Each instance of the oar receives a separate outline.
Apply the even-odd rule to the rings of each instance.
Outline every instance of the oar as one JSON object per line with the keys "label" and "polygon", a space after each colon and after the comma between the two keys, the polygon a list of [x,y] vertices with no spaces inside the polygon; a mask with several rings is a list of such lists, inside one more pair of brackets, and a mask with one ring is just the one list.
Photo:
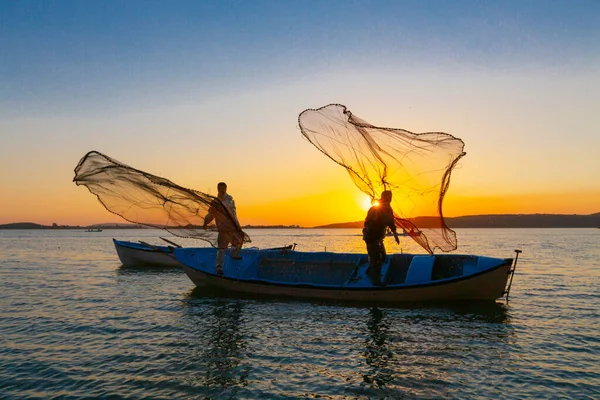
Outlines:
{"label": "oar", "polygon": [[149,247],[155,251],[168,255],[172,256],[173,249],[170,246],[169,248],[170,252],[168,252],[160,248],[159,247],[148,243],[140,240],[139,242],[144,245]]}
{"label": "oar", "polygon": [[161,249],[156,246],[140,240],[139,243],[140,243],[151,248],[152,249],[157,251],[161,251]]}
{"label": "oar", "polygon": [[181,248],[182,246],[174,242],[162,237],[159,237],[159,238],[172,245],[176,247]]}
{"label": "oar", "polygon": [[290,250],[290,251],[294,249],[294,248],[296,244],[294,244],[294,246],[290,245],[281,247],[277,247],[261,249],[259,249],[265,251],[282,250]]}

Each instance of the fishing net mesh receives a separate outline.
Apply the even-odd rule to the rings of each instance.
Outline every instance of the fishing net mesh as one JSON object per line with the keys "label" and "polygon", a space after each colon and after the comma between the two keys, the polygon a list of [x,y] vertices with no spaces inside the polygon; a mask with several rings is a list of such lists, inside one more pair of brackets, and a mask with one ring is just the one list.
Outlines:
{"label": "fishing net mesh", "polygon": [[[242,231],[234,211],[231,210],[215,196],[182,187],[166,179],[135,169],[96,151],[91,151],[82,158],[76,167],[74,181],[78,185],[82,185],[95,195],[106,209],[129,222],[166,230],[176,236],[180,237],[201,239],[216,247],[219,231],[226,233],[244,242],[250,242],[250,238]],[[204,219],[209,212],[215,218],[203,229]]]}
{"label": "fishing net mesh", "polygon": [[352,114],[345,106],[338,104],[331,104],[318,109],[307,109],[300,114],[298,120],[299,126],[304,137],[329,158],[346,169],[355,185],[375,202],[384,190],[391,190],[393,194],[392,206],[394,210],[395,224],[404,231],[430,254],[437,248],[443,251],[450,251],[457,248],[456,234],[445,223],[442,211],[442,203],[450,182],[451,172],[464,153],[464,142],[448,133],[434,132],[416,134],[406,130],[374,126]]}

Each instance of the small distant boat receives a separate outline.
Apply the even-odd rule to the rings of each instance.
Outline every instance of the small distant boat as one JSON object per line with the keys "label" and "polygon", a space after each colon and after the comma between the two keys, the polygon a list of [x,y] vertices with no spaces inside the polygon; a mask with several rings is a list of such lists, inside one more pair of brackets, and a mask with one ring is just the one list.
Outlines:
{"label": "small distant boat", "polygon": [[102,229],[100,228],[89,228],[85,231],[88,232],[102,232]]}
{"label": "small distant boat", "polygon": [[477,300],[492,301],[508,295],[519,251],[513,265],[513,258],[497,258],[480,256],[447,254],[441,255],[400,254],[388,255],[381,271],[383,285],[375,285],[367,275],[368,259],[364,254],[294,251],[291,246],[281,249],[262,250],[256,249],[242,249],[242,260],[236,260],[226,257],[222,276],[215,273],[216,248],[171,248],[168,254],[178,260],[184,271],[196,286],[215,288],[233,293],[309,299],[391,303],[434,301]]}
{"label": "small distant boat", "polygon": [[[400,237],[409,236],[409,234],[403,231],[397,232],[397,234]],[[390,232],[385,234],[386,237],[394,237],[394,234]]]}
{"label": "small distant boat", "polygon": [[118,256],[122,264],[129,267],[138,266],[136,267],[145,266],[164,267],[166,268],[179,267],[182,265],[173,257],[173,246],[157,246],[149,244],[145,242],[140,242],[120,241],[113,238],[113,242]]}

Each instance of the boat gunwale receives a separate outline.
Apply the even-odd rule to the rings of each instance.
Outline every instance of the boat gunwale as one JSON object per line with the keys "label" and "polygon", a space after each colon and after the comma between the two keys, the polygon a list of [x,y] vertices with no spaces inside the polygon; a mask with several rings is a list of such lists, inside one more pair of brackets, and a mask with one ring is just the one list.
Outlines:
{"label": "boat gunwale", "polygon": [[173,254],[173,246],[156,246],[156,248],[149,247],[143,244],[129,241],[123,241],[117,240],[113,238],[113,243],[117,246],[130,250],[133,250],[145,252],[153,252],[166,254],[171,255]]}

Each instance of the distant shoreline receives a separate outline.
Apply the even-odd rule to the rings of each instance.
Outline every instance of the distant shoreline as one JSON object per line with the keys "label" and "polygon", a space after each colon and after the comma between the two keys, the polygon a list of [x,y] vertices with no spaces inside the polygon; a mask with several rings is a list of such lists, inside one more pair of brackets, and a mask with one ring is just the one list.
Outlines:
{"label": "distant shoreline", "polygon": [[[443,219],[450,228],[561,228],[596,228],[600,227],[600,213],[586,215],[550,214],[499,214],[479,215],[455,217],[447,217]],[[319,226],[314,228],[363,228],[363,221],[350,222],[333,224]],[[437,226],[437,218],[433,217],[418,217],[411,220],[421,227],[433,227]]]}
{"label": "distant shoreline", "polygon": [[[551,214],[497,214],[450,217],[445,218],[446,224],[451,228],[600,228],[600,213],[585,215]],[[47,229],[62,230],[67,229],[74,230],[98,229],[151,229],[145,226],[133,224],[97,224],[81,226],[60,225],[54,224],[49,226],[30,222],[21,222],[19,223],[0,224],[0,229]],[[348,228],[357,229],[363,227],[363,221],[355,221],[308,227],[304,227],[297,225],[246,225],[241,228],[245,229],[333,229]],[[418,217],[411,220],[423,227],[435,226],[436,217]]]}
{"label": "distant shoreline", "polygon": [[[45,225],[29,222],[23,222],[19,223],[0,224],[0,229],[4,229],[8,230],[13,229],[17,229],[21,230],[26,229],[51,230],[78,230],[99,229],[103,230],[114,229],[159,229],[142,225],[132,224],[98,224],[82,226],[78,225],[73,226],[69,225]],[[242,227],[242,229],[312,229],[310,228],[302,227],[298,225],[247,225]],[[201,229],[200,225],[192,228]]]}

